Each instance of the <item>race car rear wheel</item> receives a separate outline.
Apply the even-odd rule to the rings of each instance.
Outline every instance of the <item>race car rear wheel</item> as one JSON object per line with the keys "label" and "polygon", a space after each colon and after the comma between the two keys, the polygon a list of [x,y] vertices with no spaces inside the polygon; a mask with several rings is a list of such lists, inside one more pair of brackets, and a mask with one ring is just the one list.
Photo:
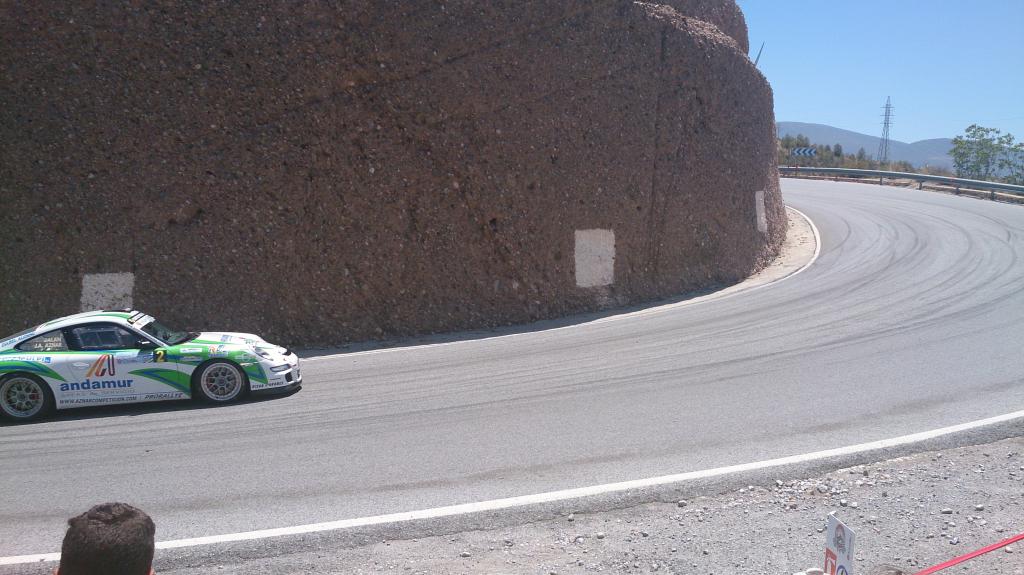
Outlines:
{"label": "race car rear wheel", "polygon": [[244,373],[236,364],[226,361],[213,361],[202,365],[197,368],[194,382],[194,386],[200,397],[209,402],[216,403],[224,403],[232,401],[243,395],[247,391],[248,381]]}
{"label": "race car rear wheel", "polygon": [[52,393],[48,386],[44,381],[33,375],[20,373],[7,375],[0,380],[0,411],[9,418],[19,421],[27,421],[44,415],[50,411],[54,404]]}

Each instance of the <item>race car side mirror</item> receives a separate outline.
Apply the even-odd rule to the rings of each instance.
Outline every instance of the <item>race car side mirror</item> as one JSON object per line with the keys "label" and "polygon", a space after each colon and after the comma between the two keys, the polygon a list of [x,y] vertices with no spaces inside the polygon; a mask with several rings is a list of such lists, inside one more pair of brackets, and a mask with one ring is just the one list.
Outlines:
{"label": "race car side mirror", "polygon": [[137,345],[138,348],[143,350],[154,349],[159,346],[149,340],[138,340]]}

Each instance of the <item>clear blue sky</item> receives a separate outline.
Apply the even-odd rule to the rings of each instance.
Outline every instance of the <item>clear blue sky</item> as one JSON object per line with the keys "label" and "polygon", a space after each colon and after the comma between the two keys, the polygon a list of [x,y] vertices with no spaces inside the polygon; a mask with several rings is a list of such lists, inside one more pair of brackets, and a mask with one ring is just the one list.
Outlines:
{"label": "clear blue sky", "polygon": [[799,121],[825,124],[873,135],[881,135],[881,109],[889,95],[896,110],[889,137],[905,142],[958,135],[972,122],[1014,134],[1018,142],[1024,140],[1024,0],[738,0],[748,25],[752,59],[764,41],[765,45],[759,67],[774,88],[776,121]]}

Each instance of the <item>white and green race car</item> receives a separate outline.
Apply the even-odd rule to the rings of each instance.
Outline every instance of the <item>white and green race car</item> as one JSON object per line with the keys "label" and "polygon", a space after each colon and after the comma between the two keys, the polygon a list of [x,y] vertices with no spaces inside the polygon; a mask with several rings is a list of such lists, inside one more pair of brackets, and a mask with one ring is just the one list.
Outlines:
{"label": "white and green race car", "polygon": [[231,402],[252,391],[272,390],[285,391],[297,388],[302,382],[297,355],[287,349],[267,343],[256,335],[239,333],[175,331],[159,323],[151,316],[132,310],[106,310],[82,313],[54,320],[0,340],[0,414],[21,421],[41,416],[53,409],[192,398],[197,397],[213,403]]}

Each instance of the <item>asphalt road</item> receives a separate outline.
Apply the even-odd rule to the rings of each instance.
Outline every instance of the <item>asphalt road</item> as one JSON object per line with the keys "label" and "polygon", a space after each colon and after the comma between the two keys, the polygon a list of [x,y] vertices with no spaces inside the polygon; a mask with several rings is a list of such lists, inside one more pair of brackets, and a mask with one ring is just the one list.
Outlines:
{"label": "asphalt road", "polygon": [[670,474],[807,452],[907,434],[1024,409],[1024,264],[1024,207],[874,185],[783,180],[785,201],[810,216],[822,234],[821,256],[802,274],[765,288],[714,301],[641,316],[447,345],[341,355],[304,364],[305,387],[295,395],[212,409],[186,406],[106,409],[67,414],[39,424],[0,427],[0,556],[58,551],[66,519],[98,502],[121,499],[147,510],[158,523],[158,541],[375,515]]}

